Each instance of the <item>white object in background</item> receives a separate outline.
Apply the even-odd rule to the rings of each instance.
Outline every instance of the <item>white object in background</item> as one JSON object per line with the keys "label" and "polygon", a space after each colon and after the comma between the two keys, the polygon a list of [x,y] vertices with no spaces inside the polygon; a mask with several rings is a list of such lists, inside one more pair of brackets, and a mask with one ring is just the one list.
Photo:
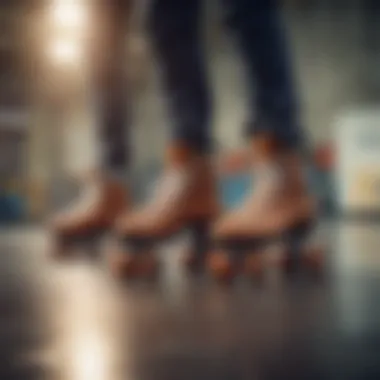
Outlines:
{"label": "white object in background", "polygon": [[85,173],[91,172],[98,166],[100,154],[95,121],[90,109],[84,106],[83,109],[73,113],[65,126],[65,161],[65,169],[72,175],[81,177]]}
{"label": "white object in background", "polygon": [[360,211],[371,211],[380,212],[380,111],[374,109],[364,110],[350,111],[338,119],[336,131],[336,175],[338,195],[338,202],[342,211]]}

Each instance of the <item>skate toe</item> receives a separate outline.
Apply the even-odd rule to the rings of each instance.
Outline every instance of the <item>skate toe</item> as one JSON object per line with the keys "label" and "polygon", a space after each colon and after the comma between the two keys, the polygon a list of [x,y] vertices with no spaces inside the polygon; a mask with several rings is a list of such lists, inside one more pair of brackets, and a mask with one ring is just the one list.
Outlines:
{"label": "skate toe", "polygon": [[115,226],[116,230],[120,235],[125,236],[144,236],[149,233],[149,216],[143,214],[138,212],[135,212],[123,217],[119,218],[116,222]]}

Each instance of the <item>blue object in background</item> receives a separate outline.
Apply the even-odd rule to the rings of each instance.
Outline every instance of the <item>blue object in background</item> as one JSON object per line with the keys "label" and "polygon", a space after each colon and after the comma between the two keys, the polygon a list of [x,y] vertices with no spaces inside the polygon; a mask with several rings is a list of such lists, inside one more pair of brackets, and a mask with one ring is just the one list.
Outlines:
{"label": "blue object in background", "polygon": [[23,220],[25,216],[25,200],[21,196],[15,195],[4,194],[0,194],[0,224],[8,224],[15,223],[19,222]]}
{"label": "blue object in background", "polygon": [[[336,199],[333,178],[333,174],[329,172],[310,168],[308,171],[308,179],[311,191],[313,191],[320,202],[322,215],[333,215],[336,210]],[[239,204],[254,185],[254,180],[249,173],[243,173],[239,174],[226,176],[220,179],[219,186],[219,190],[223,206],[228,209],[235,207]]]}
{"label": "blue object in background", "polygon": [[222,205],[228,209],[233,208],[240,204],[253,185],[253,181],[252,176],[246,173],[240,173],[242,174],[230,175],[226,176],[220,179],[219,186],[219,190],[221,197]]}

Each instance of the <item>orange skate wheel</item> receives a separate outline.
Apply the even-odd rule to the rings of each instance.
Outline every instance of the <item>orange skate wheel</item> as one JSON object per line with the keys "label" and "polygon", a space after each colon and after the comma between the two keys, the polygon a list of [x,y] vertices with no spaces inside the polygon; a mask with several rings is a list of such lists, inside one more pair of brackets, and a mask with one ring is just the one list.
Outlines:
{"label": "orange skate wheel", "polygon": [[262,276],[264,272],[264,265],[262,255],[257,253],[249,253],[251,254],[247,254],[245,258],[244,265],[245,274],[252,278],[258,278]]}
{"label": "orange skate wheel", "polygon": [[212,275],[218,282],[227,283],[231,282],[235,278],[237,274],[236,269],[231,261],[228,256],[228,255],[222,252],[215,252],[210,255],[208,259],[208,266],[210,270]]}
{"label": "orange skate wheel", "polygon": [[112,257],[111,262],[111,270],[114,275],[118,278],[128,278],[133,277],[137,275],[137,261],[135,255],[131,255],[125,252],[118,252]]}
{"label": "orange skate wheel", "polygon": [[136,272],[137,276],[147,278],[151,278],[155,277],[158,271],[158,266],[159,268],[158,262],[155,256],[151,253],[139,253],[137,257],[136,258]]}

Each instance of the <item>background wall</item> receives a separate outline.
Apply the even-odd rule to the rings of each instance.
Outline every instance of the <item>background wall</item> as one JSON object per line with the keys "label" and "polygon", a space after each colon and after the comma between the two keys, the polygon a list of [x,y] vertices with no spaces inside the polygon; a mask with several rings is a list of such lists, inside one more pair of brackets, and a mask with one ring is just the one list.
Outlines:
{"label": "background wall", "polygon": [[[332,138],[335,118],[347,109],[360,108],[379,99],[380,77],[380,61],[379,4],[376,0],[308,1],[285,0],[284,12],[293,53],[294,69],[298,83],[303,112],[302,117],[311,142],[317,144]],[[241,133],[245,116],[244,85],[244,73],[241,68],[239,55],[222,24],[221,13],[217,0],[209,0],[205,14],[205,29],[209,58],[208,62],[215,98],[214,130],[218,144],[226,149],[242,146]],[[142,168],[156,165],[165,145],[169,125],[164,97],[160,90],[157,68],[149,52],[149,43],[145,52],[141,39],[144,35],[144,25],[146,1],[140,1],[132,25],[134,57],[130,57],[138,80],[131,100],[134,117],[132,130],[134,142],[135,170],[143,184],[146,180],[141,178]],[[72,98],[69,105],[63,110],[64,116],[57,114],[44,119],[47,125],[35,129],[34,145],[40,157],[48,157],[40,152],[54,149],[53,160],[35,160],[35,171],[53,173],[57,187],[61,187],[61,179],[68,175],[67,169],[74,163],[79,169],[89,165],[97,157],[95,144],[86,144],[90,141],[95,141],[95,121],[87,114],[92,111],[84,97],[86,90],[77,91],[78,101]],[[47,140],[55,141],[55,145],[46,141],[47,134],[40,131],[55,130]],[[79,144],[67,143],[74,138]],[[67,132],[61,134],[63,127]],[[44,118],[38,117],[39,122]]]}
{"label": "background wall", "polygon": [[[331,137],[335,117],[346,109],[359,106],[376,100],[378,94],[380,70],[376,69],[379,65],[379,27],[370,24],[370,16],[380,17],[373,11],[376,3],[366,11],[364,2],[348,1],[342,3],[318,1],[314,4],[310,2],[304,7],[297,4],[285,6],[285,16],[289,32],[289,38],[292,45],[294,67],[301,97],[304,124],[313,143],[322,142]],[[245,115],[244,88],[244,73],[240,66],[239,55],[223,29],[217,1],[210,1],[206,19],[208,37],[210,70],[214,86],[215,100],[215,130],[217,138],[221,145],[228,147],[236,147],[242,143],[240,134]],[[140,95],[136,108],[135,127],[140,154],[150,156],[154,152],[150,149],[147,153],[144,144],[153,147],[156,155],[162,148],[167,130],[167,123],[163,116],[162,101],[156,101],[162,98],[157,91],[157,81],[153,80]],[[156,142],[151,146],[150,141]]]}

